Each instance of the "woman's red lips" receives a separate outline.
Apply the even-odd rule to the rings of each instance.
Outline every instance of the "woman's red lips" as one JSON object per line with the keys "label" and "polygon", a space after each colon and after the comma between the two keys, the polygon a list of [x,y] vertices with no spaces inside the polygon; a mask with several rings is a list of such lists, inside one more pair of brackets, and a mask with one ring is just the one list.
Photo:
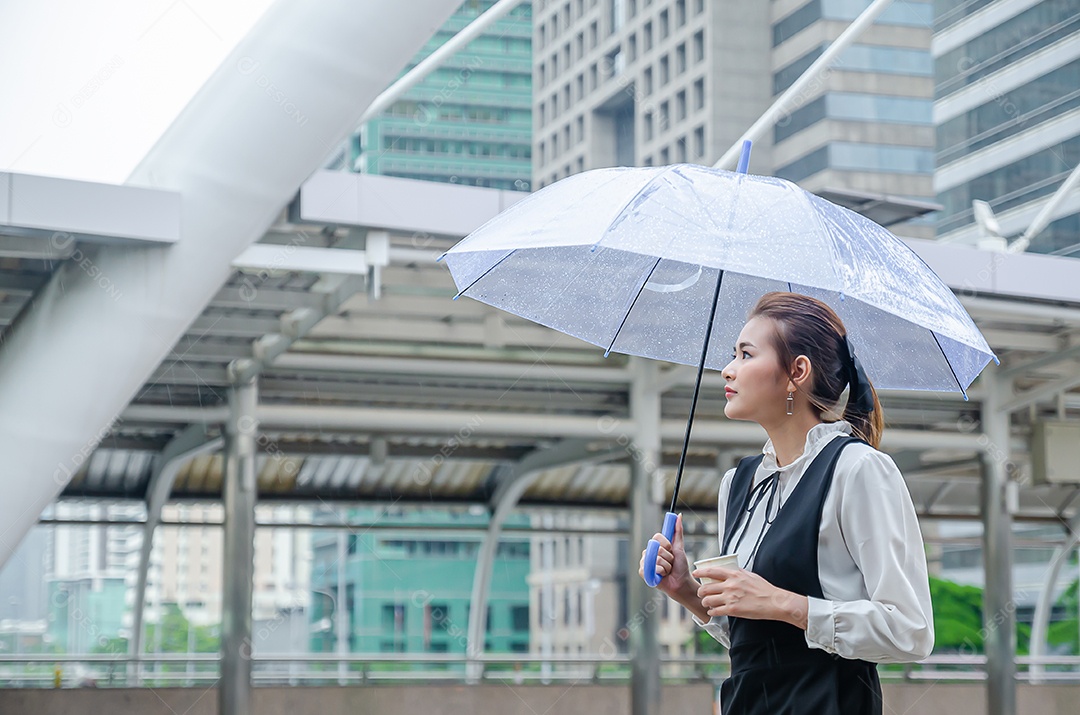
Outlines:
{"label": "woman's red lips", "polygon": [[725,387],[725,396],[728,397],[737,393],[736,391],[729,387]]}

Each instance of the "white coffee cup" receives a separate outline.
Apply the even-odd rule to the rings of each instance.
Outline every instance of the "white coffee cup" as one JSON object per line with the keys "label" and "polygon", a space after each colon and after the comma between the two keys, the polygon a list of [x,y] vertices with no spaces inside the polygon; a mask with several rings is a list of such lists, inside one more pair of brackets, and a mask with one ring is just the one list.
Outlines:
{"label": "white coffee cup", "polygon": [[[739,567],[737,554],[728,554],[695,561],[694,564],[695,569],[700,569],[707,566],[715,566],[733,569],[738,569]],[[706,584],[715,582],[715,580],[707,577],[702,577],[700,580],[702,584]]]}

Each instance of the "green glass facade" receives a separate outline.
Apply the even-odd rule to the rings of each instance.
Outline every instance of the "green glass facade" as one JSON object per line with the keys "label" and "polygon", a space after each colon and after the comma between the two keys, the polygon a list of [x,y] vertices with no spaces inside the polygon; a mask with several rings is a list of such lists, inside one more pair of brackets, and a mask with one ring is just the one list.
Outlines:
{"label": "green glass facade", "polygon": [[[405,537],[399,532],[356,530],[345,535],[344,581],[350,652],[465,653],[472,586],[480,541],[425,537],[421,531]],[[525,581],[530,569],[528,537],[502,539],[494,566],[487,617],[486,652],[529,652],[529,587]],[[335,613],[337,599],[339,536],[333,532],[318,532],[313,538],[311,625],[313,633],[310,649],[315,652],[334,652],[336,644]],[[420,512],[409,510],[392,516],[357,509],[350,518],[380,525],[457,526],[486,526],[488,517],[446,512]]]}
{"label": "green glass facade", "polygon": [[125,608],[126,585],[123,578],[98,578],[94,579],[62,580],[51,581],[48,585],[47,633],[49,642],[58,653],[83,653],[107,651],[111,641],[119,637],[123,627],[123,619]]}
{"label": "green glass facade", "polygon": [[[365,173],[522,191],[530,190],[532,118],[531,113],[532,91],[531,5],[524,2],[422,80],[378,119],[368,122],[351,141],[349,161],[354,170]],[[467,0],[402,71],[406,72],[495,4],[493,0]]]}

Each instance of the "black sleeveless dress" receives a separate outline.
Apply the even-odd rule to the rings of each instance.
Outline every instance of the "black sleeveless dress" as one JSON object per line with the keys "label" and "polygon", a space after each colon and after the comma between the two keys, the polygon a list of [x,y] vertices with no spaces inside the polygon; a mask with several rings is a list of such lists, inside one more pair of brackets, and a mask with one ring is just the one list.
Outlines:
{"label": "black sleeveless dress", "polygon": [[[721,687],[721,713],[725,715],[881,715],[883,708],[881,690],[875,663],[850,659],[807,646],[803,630],[779,621],[729,617],[732,675]],[[818,574],[818,535],[823,508],[840,452],[847,445],[861,440],[850,437],[835,437],[815,457],[760,541],[751,570],[779,588],[813,597],[824,598]],[[734,475],[729,494],[722,554],[727,553],[740,515],[744,514],[749,502],[753,478],[763,455],[742,459]]]}

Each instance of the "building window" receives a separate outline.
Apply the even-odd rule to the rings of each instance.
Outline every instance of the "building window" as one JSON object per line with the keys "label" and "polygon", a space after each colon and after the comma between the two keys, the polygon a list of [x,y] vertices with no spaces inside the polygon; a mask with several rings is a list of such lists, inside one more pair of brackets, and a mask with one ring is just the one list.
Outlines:
{"label": "building window", "polygon": [[704,60],[704,35],[703,31],[699,31],[693,35],[693,61],[698,64]]}
{"label": "building window", "polygon": [[677,93],[675,102],[676,104],[676,120],[679,121],[686,119],[687,111],[686,91],[681,91]]}
{"label": "building window", "polygon": [[699,126],[694,130],[693,139],[693,147],[695,158],[703,158],[705,153],[704,130],[704,126]]}
{"label": "building window", "polygon": [[659,36],[660,40],[666,39],[670,33],[670,29],[669,14],[668,10],[663,10],[659,16]]}
{"label": "building window", "polygon": [[670,80],[670,64],[668,56],[664,55],[660,61],[660,69],[659,86],[662,87],[666,86]]}
{"label": "building window", "polygon": [[584,139],[584,116],[578,116],[576,123],[576,139],[578,143],[582,142]]}
{"label": "building window", "polygon": [[643,76],[643,86],[644,96],[650,96],[653,92],[653,72],[651,67],[645,69]]}
{"label": "building window", "polygon": [[[684,136],[678,139],[676,145],[676,161],[680,163],[685,163],[687,160],[687,138]],[[670,600],[669,598],[664,600]]]}
{"label": "building window", "polygon": [[660,152],[659,156],[659,160],[661,165],[666,165],[670,163],[669,149],[665,147]]}
{"label": "building window", "polygon": [[686,21],[686,0],[676,0],[675,12],[676,18],[676,27],[681,27],[685,25]]}
{"label": "building window", "polygon": [[699,110],[703,109],[705,101],[704,84],[704,78],[700,78],[693,83],[693,106],[695,110]]}
{"label": "building window", "polygon": [[575,41],[575,53],[576,59],[581,59],[584,55],[584,33],[582,32],[577,34]]}
{"label": "building window", "polygon": [[579,101],[583,99],[584,91],[584,74],[579,74],[576,79],[576,100]]}
{"label": "building window", "polygon": [[595,90],[598,84],[598,68],[596,64],[592,64],[590,68],[589,83],[589,87],[590,91]]}
{"label": "building window", "polygon": [[653,49],[653,25],[651,21],[644,24],[643,31],[642,30],[643,38],[643,51],[647,52]]}
{"label": "building window", "polygon": [[681,75],[685,73],[687,64],[686,61],[686,47],[685,43],[680,43],[676,49],[676,74]]}
{"label": "building window", "polygon": [[694,11],[695,15],[701,15],[704,11],[705,5],[704,0],[695,0]]}
{"label": "building window", "polygon": [[631,34],[628,39],[627,48],[628,46],[628,61],[632,62],[636,60],[637,54],[637,41],[636,34]]}
{"label": "building window", "polygon": [[597,22],[594,21],[590,26],[589,31],[589,50],[595,49],[598,43],[598,27]]}
{"label": "building window", "polygon": [[644,137],[646,141],[652,140],[654,135],[654,128],[653,124],[654,116],[652,112],[648,112],[643,115],[643,127]]}
{"label": "building window", "polygon": [[659,113],[659,123],[658,132],[661,133],[665,132],[669,128],[670,122],[669,102],[665,101],[661,103]]}

